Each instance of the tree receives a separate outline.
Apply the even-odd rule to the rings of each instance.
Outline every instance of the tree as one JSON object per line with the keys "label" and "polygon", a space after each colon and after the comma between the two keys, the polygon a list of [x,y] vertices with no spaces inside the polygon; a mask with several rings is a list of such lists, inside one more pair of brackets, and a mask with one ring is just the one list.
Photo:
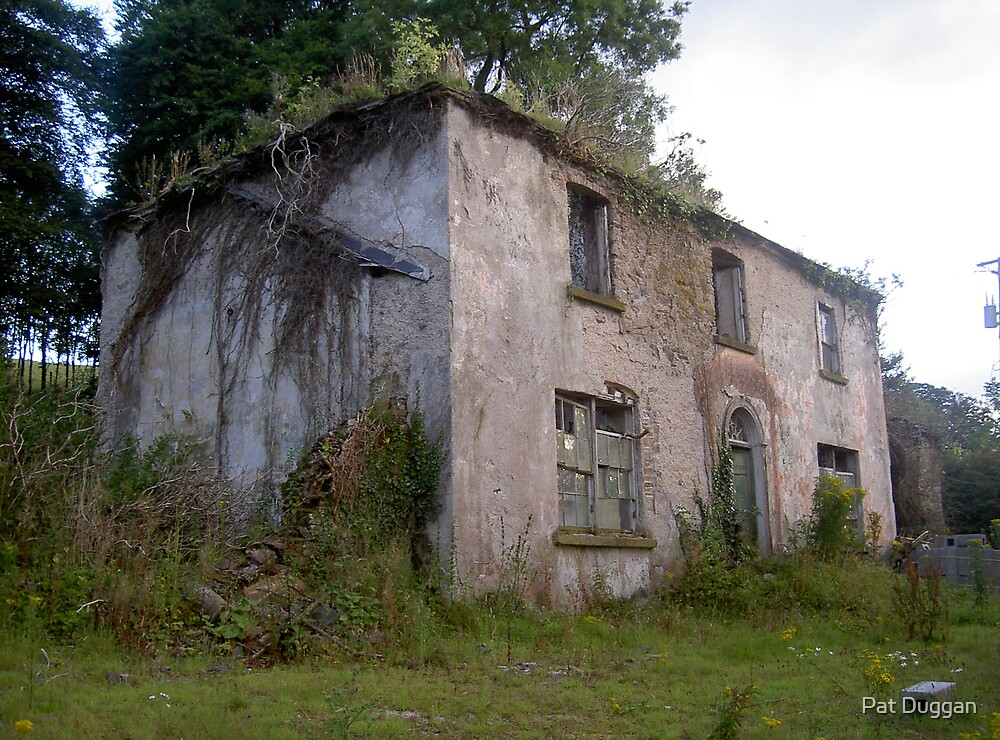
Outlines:
{"label": "tree", "polygon": [[591,142],[620,160],[637,157],[639,165],[647,164],[653,149],[655,125],[667,115],[666,101],[648,87],[643,74],[678,55],[680,20],[688,5],[678,1],[664,9],[658,0],[512,0],[460,3],[444,0],[324,0],[308,3],[274,0],[119,0],[121,40],[111,49],[109,113],[114,134],[110,161],[118,199],[130,196],[128,183],[146,179],[146,191],[155,180],[150,171],[154,156],[161,168],[172,153],[187,150],[194,165],[208,154],[205,144],[238,138],[246,129],[247,114],[265,114],[273,103],[272,77],[279,74],[285,81],[284,96],[294,96],[300,85],[344,73],[356,54],[367,54],[390,80],[397,24],[431,22],[447,45],[461,47],[476,90],[492,92],[518,90],[527,109],[549,115],[573,143]]}
{"label": "tree", "polygon": [[[98,67],[104,38],[100,23],[91,11],[75,9],[61,0],[0,0],[0,155],[0,314],[7,351],[20,348],[22,360],[30,347],[40,348],[44,363],[50,343],[60,333],[60,351],[70,352],[78,335],[96,320],[96,233],[82,180],[82,169],[88,158],[88,148],[103,126],[97,105]],[[76,302],[64,299],[68,292],[77,296]]]}
{"label": "tree", "polygon": [[265,113],[273,101],[273,76],[280,75],[291,81],[293,88],[309,77],[329,77],[349,56],[343,37],[347,0],[320,0],[308,3],[277,0],[119,0],[119,41],[109,52],[107,108],[113,136],[109,161],[113,177],[112,192],[121,200],[131,196],[137,181],[153,179],[153,161],[165,164],[172,153],[187,152],[195,164],[220,142],[235,140],[245,128],[247,113]]}
{"label": "tree", "polygon": [[417,5],[416,11],[434,21],[444,37],[453,39],[460,44],[466,59],[475,69],[474,86],[478,91],[497,92],[507,81],[525,87],[537,81],[562,80],[600,69],[619,70],[631,79],[638,79],[657,65],[679,56],[680,19],[687,8],[687,2],[675,2],[667,8],[657,0],[576,0],[572,2],[556,2],[552,0],[501,0],[494,2],[455,3],[450,0],[430,0]]}
{"label": "tree", "polygon": [[665,119],[669,110],[665,98],[653,91],[643,77],[657,65],[679,57],[680,20],[689,3],[679,1],[666,6],[658,0],[574,0],[568,3],[551,0],[501,0],[497,2],[455,3],[448,0],[431,0],[417,4],[419,11],[435,23],[445,38],[459,44],[472,72],[473,86],[479,91],[497,93],[510,86],[523,95],[525,108],[540,110],[565,125],[567,137],[576,143],[588,142],[613,157],[628,170],[648,166],[654,147],[656,125]]}
{"label": "tree", "polygon": [[887,413],[891,417],[904,419],[922,429],[939,442],[943,455],[941,494],[946,525],[954,532],[988,532],[990,520],[1000,518],[1000,420],[996,414],[1000,409],[1000,383],[988,383],[986,387],[986,401],[947,389],[911,380],[902,365],[902,355],[897,353],[883,359],[883,373]]}

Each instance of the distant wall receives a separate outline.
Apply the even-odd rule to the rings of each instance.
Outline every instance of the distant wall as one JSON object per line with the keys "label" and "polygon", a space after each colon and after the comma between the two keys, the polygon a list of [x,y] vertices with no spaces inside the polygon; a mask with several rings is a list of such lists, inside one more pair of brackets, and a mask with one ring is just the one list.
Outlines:
{"label": "distant wall", "polygon": [[949,582],[965,586],[973,586],[973,569],[976,559],[981,559],[985,584],[993,593],[1000,593],[1000,551],[986,547],[978,550],[978,555],[974,548],[964,547],[941,547],[915,551],[911,557],[918,563],[921,574],[925,576],[931,567],[939,568],[943,579]]}
{"label": "distant wall", "polygon": [[942,479],[943,471],[942,452],[938,441],[922,427],[904,418],[889,417],[887,423],[890,446],[892,483],[899,532],[915,536],[926,530],[940,533],[945,530],[942,496]]}

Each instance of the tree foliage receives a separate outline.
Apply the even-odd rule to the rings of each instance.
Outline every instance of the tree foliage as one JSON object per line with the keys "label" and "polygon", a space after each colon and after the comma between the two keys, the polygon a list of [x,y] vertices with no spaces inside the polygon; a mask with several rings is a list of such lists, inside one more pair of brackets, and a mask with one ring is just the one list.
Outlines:
{"label": "tree foliage", "polygon": [[647,165],[653,152],[655,126],[668,116],[666,98],[654,92],[643,76],[652,69],[679,56],[680,21],[689,4],[681,2],[665,5],[656,0],[583,0],[561,3],[550,0],[510,0],[492,3],[454,3],[447,0],[431,0],[418,6],[436,24],[443,36],[460,46],[470,69],[473,86],[479,91],[495,93],[514,87],[524,98],[525,109],[540,111],[563,123],[570,140],[589,143],[615,158],[629,170]]}
{"label": "tree foliage", "polygon": [[103,129],[97,94],[100,56],[105,36],[93,12],[77,9],[60,0],[0,0],[0,234],[0,314],[6,353],[19,349],[22,357],[36,349],[45,361],[51,348],[68,359],[85,352],[92,337],[98,309],[97,257],[98,241],[81,176],[91,142]]}
{"label": "tree foliage", "polygon": [[[154,158],[162,166],[174,152],[189,151],[192,165],[219,150],[218,142],[239,138],[248,128],[248,115],[283,115],[271,81],[283,79],[280,95],[293,100],[303,84],[345,75],[360,54],[381,74],[388,90],[397,90],[413,63],[427,64],[399,46],[401,26],[416,32],[404,37],[422,41],[418,50],[443,61],[446,49],[460,49],[475,89],[519,98],[524,110],[550,120],[569,140],[605,151],[631,170],[648,165],[653,152],[655,126],[667,116],[666,100],[647,85],[645,73],[679,55],[680,20],[688,4],[678,1],[664,8],[657,0],[514,0],[462,3],[438,0],[324,0],[307,4],[278,0],[255,4],[247,0],[119,0],[121,38],[110,53],[108,108],[114,136],[110,160],[116,197],[126,199],[149,178]],[[685,189],[697,181],[683,172]],[[669,161],[666,168],[681,171]]]}
{"label": "tree foliage", "polygon": [[344,38],[347,0],[320,0],[308,3],[277,0],[119,0],[119,41],[109,51],[107,108],[113,136],[109,163],[114,174],[113,191],[118,198],[127,198],[138,181],[148,176],[154,158],[163,164],[173,152],[199,153],[237,138],[244,129],[248,113],[264,113],[272,105],[275,76],[290,80],[293,91],[308,78],[329,76],[350,57]]}
{"label": "tree foliage", "polygon": [[573,2],[556,2],[552,0],[507,0],[499,2],[454,3],[449,0],[431,0],[418,5],[420,12],[435,22],[443,35],[458,42],[474,71],[474,87],[479,91],[496,92],[508,81],[524,87],[538,81],[557,81],[603,69],[616,69],[633,79],[638,79],[657,65],[679,56],[680,19],[687,7],[686,2],[676,2],[666,7],[657,0],[577,0]]}
{"label": "tree foliage", "polygon": [[902,355],[897,353],[883,359],[883,378],[888,416],[906,419],[939,441],[943,454],[942,498],[947,526],[954,532],[988,532],[990,521],[1000,517],[1000,383],[993,381],[986,384],[984,398],[977,398],[945,388],[913,381],[904,367]]}

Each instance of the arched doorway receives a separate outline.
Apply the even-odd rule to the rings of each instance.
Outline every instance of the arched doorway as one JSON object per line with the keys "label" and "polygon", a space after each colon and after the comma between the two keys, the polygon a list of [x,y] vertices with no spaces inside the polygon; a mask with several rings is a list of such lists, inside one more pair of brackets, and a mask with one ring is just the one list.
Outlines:
{"label": "arched doorway", "polygon": [[736,493],[736,506],[743,516],[743,526],[748,542],[754,544],[765,554],[770,552],[767,499],[763,462],[761,431],[755,419],[747,409],[739,407],[731,412],[727,426],[727,442],[732,456],[734,485]]}

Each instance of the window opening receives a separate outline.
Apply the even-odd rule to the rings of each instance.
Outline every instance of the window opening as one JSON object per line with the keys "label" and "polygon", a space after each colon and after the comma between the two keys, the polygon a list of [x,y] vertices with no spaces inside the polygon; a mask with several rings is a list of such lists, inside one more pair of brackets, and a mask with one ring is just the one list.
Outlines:
{"label": "window opening", "polygon": [[818,307],[819,327],[819,336],[821,348],[821,368],[831,373],[841,375],[838,335],[834,310],[830,307],[820,303]]}
{"label": "window opening", "polygon": [[715,293],[716,315],[716,330],[719,335],[728,336],[744,343],[748,341],[748,334],[746,324],[746,316],[743,263],[728,253],[717,251],[713,253],[713,278]]}
{"label": "window opening", "polygon": [[569,253],[572,284],[576,287],[598,294],[610,295],[611,291],[608,252],[608,232],[607,201],[579,187],[568,185]]}
{"label": "window opening", "polygon": [[741,414],[734,413],[731,417],[728,428],[728,438],[731,444],[734,443],[749,446],[750,442],[746,426]]}
{"label": "window opening", "polygon": [[637,514],[636,483],[635,479],[636,441],[633,432],[633,408],[629,405],[622,405],[591,398],[578,401],[557,395],[555,400],[557,439],[558,485],[560,504],[560,526],[596,530],[634,531]]}
{"label": "window opening", "polygon": [[[817,452],[819,475],[838,479],[845,489],[855,488],[859,487],[858,478],[858,454],[855,450],[822,444],[817,444]],[[862,494],[858,492],[855,497],[849,518],[856,533],[861,534],[863,530]]]}

